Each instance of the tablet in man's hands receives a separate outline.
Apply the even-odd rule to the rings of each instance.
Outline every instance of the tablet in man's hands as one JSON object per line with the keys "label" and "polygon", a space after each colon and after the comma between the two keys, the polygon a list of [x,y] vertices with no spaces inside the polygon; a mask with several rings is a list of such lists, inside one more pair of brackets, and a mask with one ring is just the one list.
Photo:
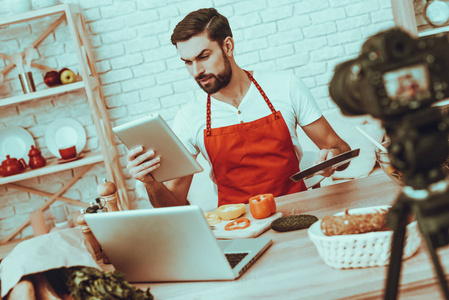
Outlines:
{"label": "tablet in man's hands", "polygon": [[316,164],[291,176],[290,179],[295,182],[312,177],[312,176],[319,175],[319,172],[329,167],[336,168],[340,166],[349,162],[358,156],[360,152],[360,148],[352,150],[340,154],[336,156]]}
{"label": "tablet in man's hands", "polygon": [[161,157],[161,164],[159,168],[150,173],[156,181],[161,182],[182,177],[203,171],[201,166],[183,144],[159,114],[153,114],[148,116],[117,126],[112,129],[116,135],[129,150],[143,145],[145,151],[152,149],[155,151],[156,155]]}

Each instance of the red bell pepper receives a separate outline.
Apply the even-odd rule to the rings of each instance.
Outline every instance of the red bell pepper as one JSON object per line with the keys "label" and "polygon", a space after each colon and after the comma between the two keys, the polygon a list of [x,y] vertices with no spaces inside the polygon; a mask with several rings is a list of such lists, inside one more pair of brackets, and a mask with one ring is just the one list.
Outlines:
{"label": "red bell pepper", "polygon": [[249,201],[250,211],[252,216],[256,219],[261,219],[266,218],[270,216],[275,213],[276,213],[276,205],[273,194],[262,194],[250,198]]}
{"label": "red bell pepper", "polygon": [[247,218],[243,217],[232,221],[225,225],[225,230],[229,231],[234,230],[244,229],[250,226],[250,220]]}

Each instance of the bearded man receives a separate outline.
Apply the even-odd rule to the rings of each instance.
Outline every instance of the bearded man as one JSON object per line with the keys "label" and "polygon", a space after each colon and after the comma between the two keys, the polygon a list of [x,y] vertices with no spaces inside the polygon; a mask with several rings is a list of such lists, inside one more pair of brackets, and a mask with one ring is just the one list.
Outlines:
{"label": "bearded man", "polygon": [[[211,179],[215,183],[218,196],[218,206],[225,204],[246,203],[251,196],[267,193],[271,193],[276,197],[306,190],[304,183],[290,181],[290,176],[298,172],[302,153],[296,130],[299,125],[311,140],[320,148],[319,161],[324,160],[351,149],[335,132],[323,116],[309,90],[299,78],[290,72],[269,72],[244,70],[237,65],[234,58],[234,42],[232,32],[227,19],[212,8],[191,12],[175,27],[171,39],[187,69],[203,91],[179,111],[173,123],[173,130],[195,158],[200,152],[211,165]],[[187,195],[194,175],[187,176],[163,183],[155,182],[150,173],[160,166],[161,158],[157,156],[153,150],[137,147],[128,153],[128,169],[134,178],[144,183],[151,203],[155,207],[182,205],[188,204]],[[335,170],[327,169],[324,175],[329,177]]]}

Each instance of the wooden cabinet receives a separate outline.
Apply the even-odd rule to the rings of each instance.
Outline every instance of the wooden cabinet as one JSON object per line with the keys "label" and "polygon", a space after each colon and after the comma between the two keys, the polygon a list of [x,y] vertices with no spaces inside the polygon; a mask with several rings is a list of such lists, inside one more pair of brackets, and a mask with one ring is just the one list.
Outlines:
{"label": "wooden cabinet", "polygon": [[[49,196],[49,200],[38,209],[45,210],[56,200],[64,201],[70,204],[86,207],[87,203],[62,197],[63,193],[94,165],[98,163],[103,163],[110,181],[114,182],[117,186],[119,198],[119,205],[121,209],[129,209],[129,204],[125,181],[122,171],[107,110],[105,104],[88,36],[80,7],[74,4],[61,4],[0,19],[0,27],[16,23],[34,21],[48,16],[57,15],[57,20],[43,30],[42,34],[30,45],[37,49],[42,41],[60,26],[67,26],[75,49],[79,71],[82,80],[77,82],[40,90],[32,93],[18,95],[0,99],[0,108],[25,102],[31,100],[35,101],[52,96],[58,96],[80,90],[84,91],[85,97],[88,102],[99,143],[100,151],[88,153],[81,159],[63,164],[57,164],[56,161],[51,161],[43,168],[32,170],[28,168],[24,173],[6,177],[0,177],[0,185],[8,185],[8,187],[42,195]],[[55,193],[51,194],[22,186],[14,183],[23,180],[67,170],[76,168],[80,168],[75,177]],[[3,242],[10,240],[29,224],[30,220],[28,219],[6,238]],[[5,76],[16,66],[10,61],[0,73]],[[9,55],[3,54],[3,59]]]}

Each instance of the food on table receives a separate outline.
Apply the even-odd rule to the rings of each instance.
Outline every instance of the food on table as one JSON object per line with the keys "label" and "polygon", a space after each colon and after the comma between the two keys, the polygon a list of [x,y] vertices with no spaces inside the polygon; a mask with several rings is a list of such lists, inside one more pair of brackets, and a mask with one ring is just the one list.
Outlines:
{"label": "food on table", "polygon": [[[379,230],[361,233],[352,232],[338,235],[331,235],[324,233],[320,224],[328,218],[324,218],[311,226],[308,230],[308,236],[316,247],[320,256],[328,266],[337,269],[350,269],[371,267],[384,266],[389,264],[391,252],[391,239],[394,234],[390,228],[380,225],[376,227],[381,229]],[[344,224],[344,218],[348,219],[347,215],[351,216],[351,221],[355,223],[355,218],[362,217],[371,224],[373,214],[377,218],[384,219],[388,214],[390,207],[389,205],[380,205],[376,206],[356,208],[343,211],[333,216],[338,217],[343,226]],[[406,259],[412,256],[420,246],[421,240],[418,227],[416,221],[412,222],[414,216],[410,215],[408,221],[411,222],[407,227],[406,235],[404,241],[404,251],[402,259]],[[365,223],[365,229],[369,230]]]}
{"label": "food on table", "polygon": [[271,228],[276,231],[281,232],[291,231],[296,230],[308,228],[319,219],[315,216],[302,214],[304,215],[292,215],[278,218],[271,223]]}
{"label": "food on table", "polygon": [[234,230],[239,230],[244,229],[250,226],[250,220],[247,218],[244,217],[240,218],[230,222],[225,226],[225,230],[229,231]]}
{"label": "food on table", "polygon": [[390,175],[398,179],[399,180],[403,179],[402,178],[402,176],[401,172],[400,172],[393,167],[392,166],[388,166],[386,169],[389,175]]}
{"label": "food on table", "polygon": [[64,296],[68,294],[76,300],[95,299],[136,299],[147,300],[154,299],[149,287],[146,291],[137,288],[125,280],[125,275],[117,270],[113,272],[99,270],[91,267],[77,266],[73,267],[54,269],[45,272],[47,279],[54,288],[56,292],[61,298],[66,299]]}
{"label": "food on table", "polygon": [[273,194],[262,194],[250,198],[249,201],[250,211],[252,216],[256,219],[261,219],[266,218],[270,216],[275,213],[276,213],[276,205]]}
{"label": "food on table", "polygon": [[9,293],[6,298],[7,300],[38,299],[70,299],[74,300],[97,299],[130,299],[153,300],[153,296],[148,287],[145,291],[135,287],[125,280],[125,275],[118,271],[111,272],[107,271],[102,271],[93,267],[75,266],[73,267],[64,267],[56,269],[51,269],[46,271],[25,276],[19,282]]}
{"label": "food on table", "polygon": [[321,224],[321,229],[325,235],[330,236],[335,235],[339,235],[356,234],[365,233],[373,231],[378,231],[386,229],[387,225],[386,220],[387,213],[387,209],[381,209],[378,211],[373,213],[359,214],[349,214],[349,210],[346,208],[344,215],[338,216],[327,216],[322,219]]}
{"label": "food on table", "polygon": [[221,206],[217,208],[216,212],[219,217],[223,220],[231,220],[235,219],[239,217],[245,213],[245,204],[228,204],[224,205],[221,205]]}
{"label": "food on table", "polygon": [[[384,151],[377,147],[376,146],[375,153],[376,159],[378,163],[381,167],[384,172],[391,178],[399,183],[403,184],[403,179],[402,172],[399,171],[394,167],[391,164],[389,153]],[[388,147],[390,143],[390,141],[386,141],[382,143],[383,146]]]}
{"label": "food on table", "polygon": [[218,216],[216,212],[208,212],[204,213],[206,219],[209,225],[214,225],[218,224],[222,221],[220,217]]}

